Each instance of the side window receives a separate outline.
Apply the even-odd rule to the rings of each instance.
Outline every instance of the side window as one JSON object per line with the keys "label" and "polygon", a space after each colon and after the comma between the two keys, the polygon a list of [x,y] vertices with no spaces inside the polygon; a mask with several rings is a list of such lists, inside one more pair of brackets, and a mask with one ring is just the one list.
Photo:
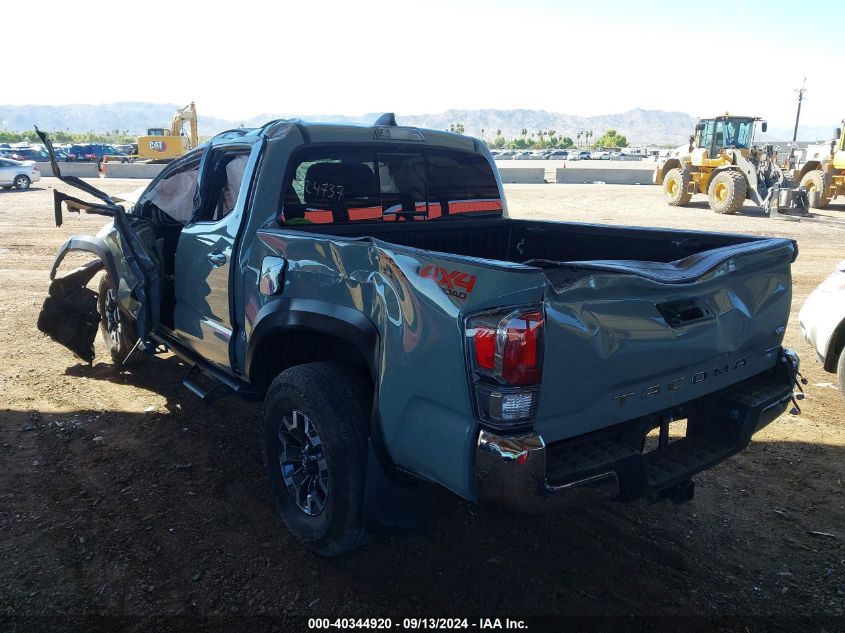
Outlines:
{"label": "side window", "polygon": [[221,220],[234,210],[244,178],[250,150],[245,149],[214,151],[210,158],[211,162],[208,173],[204,178],[202,194],[203,202],[194,220],[198,222],[215,222]]}
{"label": "side window", "polygon": [[725,143],[725,129],[724,131],[725,123],[722,121],[718,121],[716,125],[715,139],[715,146],[717,150],[724,147]]}
{"label": "side window", "polygon": [[700,138],[699,147],[709,148],[712,142],[713,138],[715,122],[713,120],[709,120],[705,122],[705,128],[700,133]]}
{"label": "side window", "polygon": [[197,162],[176,170],[159,181],[156,185],[146,196],[147,201],[157,207],[172,219],[182,224],[186,224],[191,218],[193,210],[194,196],[196,189],[199,164]]}

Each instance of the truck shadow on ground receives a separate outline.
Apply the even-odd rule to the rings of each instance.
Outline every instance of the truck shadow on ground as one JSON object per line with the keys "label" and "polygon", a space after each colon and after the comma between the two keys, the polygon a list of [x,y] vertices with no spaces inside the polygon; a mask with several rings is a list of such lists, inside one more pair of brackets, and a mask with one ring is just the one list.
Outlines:
{"label": "truck shadow on ground", "polygon": [[[321,559],[304,550],[281,526],[266,487],[257,429],[259,406],[227,398],[212,409],[191,396],[170,395],[171,380],[181,365],[165,359],[164,369],[135,375],[153,389],[167,385],[168,411],[148,413],[87,410],[71,412],[3,411],[0,432],[3,460],[0,511],[0,547],[12,558],[0,571],[0,585],[10,589],[3,602],[17,612],[76,612],[206,615],[214,613],[374,616],[381,614],[519,613],[523,614],[798,613],[811,606],[820,613],[833,612],[843,590],[843,508],[828,501],[841,493],[843,447],[793,442],[762,442],[698,479],[697,497],[689,504],[648,503],[579,505],[554,516],[528,517],[473,505],[441,490],[432,495],[429,531],[414,538],[381,537],[366,548],[335,559]],[[95,365],[85,376],[122,381],[120,374]],[[37,596],[52,595],[49,608]]]}
{"label": "truck shadow on ground", "polygon": [[166,409],[177,414],[183,405],[189,403],[203,406],[201,402],[181,385],[189,367],[175,355],[169,354],[163,357],[157,356],[147,357],[140,363],[122,369],[110,362],[96,362],[90,365],[81,363],[67,367],[64,371],[65,375],[119,384],[153,392],[166,398]]}

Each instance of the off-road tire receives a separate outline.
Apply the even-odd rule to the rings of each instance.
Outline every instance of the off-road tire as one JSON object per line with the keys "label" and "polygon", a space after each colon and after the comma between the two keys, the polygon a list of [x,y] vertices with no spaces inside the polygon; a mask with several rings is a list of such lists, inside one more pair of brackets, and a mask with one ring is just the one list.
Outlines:
{"label": "off-road tire", "polygon": [[[108,296],[117,297],[117,288],[107,273],[100,278],[98,290],[98,311],[100,315],[100,330],[102,339],[110,354],[113,363],[118,366],[125,367],[138,363],[146,356],[142,347],[136,345],[138,339],[137,328],[134,320],[128,315],[118,310]],[[117,311],[119,326],[119,330],[116,336],[112,336],[114,315]],[[112,313],[111,322],[109,315],[110,311]]]}
{"label": "off-road tire", "polygon": [[[322,556],[334,556],[362,546],[370,539],[364,527],[364,492],[367,457],[367,431],[372,403],[372,390],[365,381],[344,365],[330,362],[315,362],[286,369],[274,379],[265,395],[262,426],[262,439],[265,465],[274,502],[285,526],[305,547]],[[285,417],[289,418],[294,410],[305,415],[319,436],[321,449],[328,468],[328,489],[323,507],[318,514],[308,514],[297,503],[285,483],[281,466],[282,455],[281,426]]]}
{"label": "off-road tire", "polygon": [[711,180],[708,190],[710,208],[716,213],[725,214],[733,214],[740,210],[743,205],[747,192],[747,181],[743,173],[733,170],[718,172]]}
{"label": "off-road tire", "polygon": [[689,172],[681,170],[677,168],[673,168],[668,171],[663,180],[663,190],[666,197],[667,204],[671,206],[686,206],[690,201],[692,196],[688,191],[688,187],[690,180]]}
{"label": "off-road tire", "polygon": [[29,177],[25,175],[17,175],[14,180],[14,187],[18,190],[28,190],[31,184],[31,181]]}
{"label": "off-road tire", "polygon": [[807,188],[807,195],[810,207],[817,209],[823,209],[827,208],[830,202],[830,198],[825,195],[826,191],[824,175],[821,170],[814,170],[806,173],[801,179],[800,186]]}

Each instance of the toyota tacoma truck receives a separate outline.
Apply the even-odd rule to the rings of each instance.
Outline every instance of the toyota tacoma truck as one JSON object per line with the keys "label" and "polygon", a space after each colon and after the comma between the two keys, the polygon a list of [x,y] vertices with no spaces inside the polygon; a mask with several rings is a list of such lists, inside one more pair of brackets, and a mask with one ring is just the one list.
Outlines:
{"label": "toyota tacoma truck", "polygon": [[[262,430],[264,459],[274,500],[285,525],[307,547],[325,556],[351,550],[378,532],[415,533],[424,523],[430,484],[437,484],[472,502],[488,501],[531,514],[563,508],[576,493],[628,501],[646,496],[685,501],[693,495],[692,476],[744,449],[754,433],[780,416],[793,400],[799,359],[781,346],[791,305],[791,265],[798,253],[794,241],[729,234],[511,219],[493,158],[482,142],[466,136],[400,126],[387,114],[370,127],[276,120],[258,129],[226,131],[167,166],[142,192],[114,199],[83,180],[59,176],[87,194],[84,199],[55,190],[55,220],[61,226],[65,209],[111,216],[97,235],[73,235],[60,249],[50,272],[51,285],[38,321],[40,329],[90,363],[98,328],[116,366],[129,365],[170,350],[188,365],[183,385],[208,402],[229,391],[263,401]],[[93,259],[74,271],[57,274],[67,253],[87,251]]]}

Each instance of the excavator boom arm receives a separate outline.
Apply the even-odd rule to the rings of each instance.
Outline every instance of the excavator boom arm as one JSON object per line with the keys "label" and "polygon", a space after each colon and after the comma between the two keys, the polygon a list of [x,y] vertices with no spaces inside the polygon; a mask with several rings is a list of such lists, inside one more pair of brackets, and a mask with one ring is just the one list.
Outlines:
{"label": "excavator boom arm", "polygon": [[171,128],[171,134],[174,136],[180,136],[185,122],[188,122],[190,127],[190,143],[192,148],[199,144],[198,139],[197,118],[195,105],[193,102],[177,111],[173,118]]}

